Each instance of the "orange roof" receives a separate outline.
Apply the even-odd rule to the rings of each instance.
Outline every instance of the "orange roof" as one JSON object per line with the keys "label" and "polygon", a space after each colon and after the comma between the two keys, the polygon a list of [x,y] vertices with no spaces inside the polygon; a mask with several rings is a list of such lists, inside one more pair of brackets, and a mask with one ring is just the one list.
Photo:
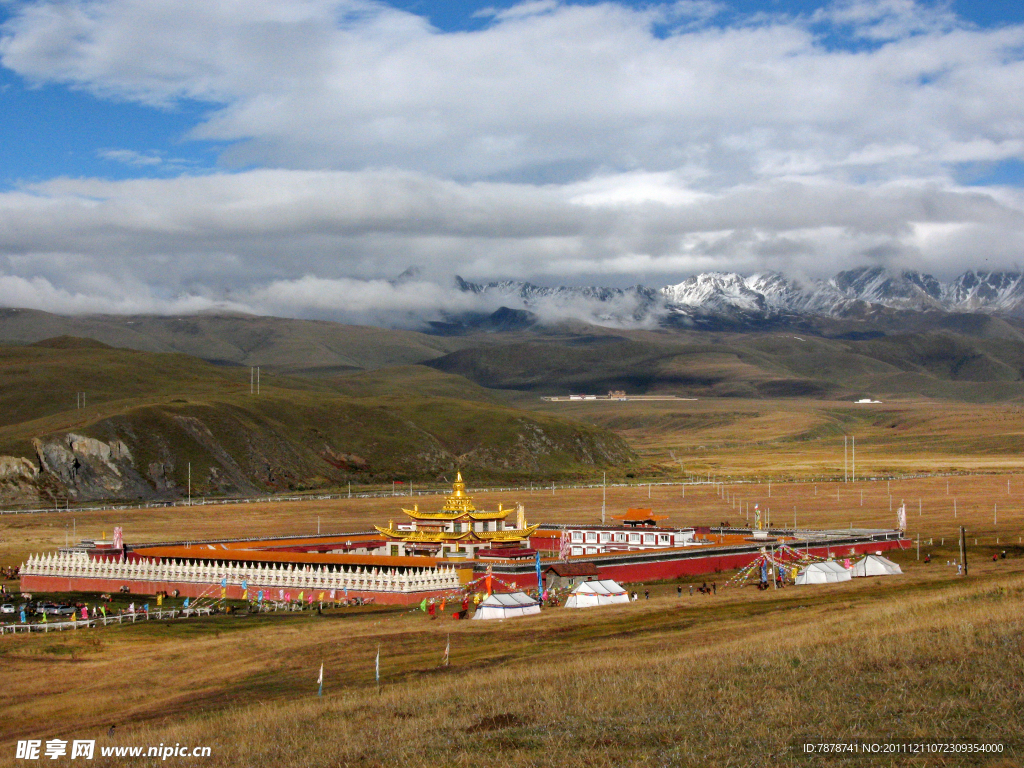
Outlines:
{"label": "orange roof", "polygon": [[[230,550],[241,549],[252,550],[269,549],[287,546],[309,546],[321,544],[343,544],[348,541],[356,542],[371,540],[379,540],[379,534],[374,533],[348,534],[304,537],[300,536],[280,538],[279,539],[243,540],[228,541],[211,544],[214,548],[221,550]],[[207,544],[193,544],[192,547],[205,547]]]}
{"label": "orange roof", "polygon": [[631,508],[623,515],[613,515],[612,519],[627,521],[662,520],[668,519],[667,516],[654,515],[651,508]]}
{"label": "orange roof", "polygon": [[227,550],[218,548],[211,549],[204,545],[137,547],[132,550],[139,557],[160,558],[173,558],[189,560],[210,560],[285,563],[382,567],[435,567],[439,561],[435,558],[416,556],[388,556],[265,551],[255,549],[243,550],[239,549]]}

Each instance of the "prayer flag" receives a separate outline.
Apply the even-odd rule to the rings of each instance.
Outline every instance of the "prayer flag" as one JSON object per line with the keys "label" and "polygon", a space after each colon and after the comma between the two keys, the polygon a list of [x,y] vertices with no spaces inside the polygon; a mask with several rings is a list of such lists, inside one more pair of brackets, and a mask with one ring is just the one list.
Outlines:
{"label": "prayer flag", "polygon": [[375,678],[377,683],[379,684],[380,678],[380,645],[378,645],[375,663]]}
{"label": "prayer flag", "polygon": [[450,633],[447,638],[446,646],[443,657],[442,662],[442,666],[449,666],[450,650]]}
{"label": "prayer flag", "polygon": [[323,672],[324,666],[322,661],[320,668],[318,679],[318,696],[322,696],[323,680]]}

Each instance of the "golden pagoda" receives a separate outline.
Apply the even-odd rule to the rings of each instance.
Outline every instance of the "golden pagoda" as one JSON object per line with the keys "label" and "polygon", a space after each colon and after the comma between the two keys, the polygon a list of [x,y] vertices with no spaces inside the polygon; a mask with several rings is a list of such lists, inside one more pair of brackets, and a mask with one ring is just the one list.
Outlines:
{"label": "golden pagoda", "polygon": [[[374,526],[387,540],[391,555],[461,556],[471,558],[481,549],[518,549],[529,543],[529,538],[540,525],[528,526],[525,521],[525,512],[521,504],[506,510],[500,504],[497,511],[477,510],[459,472],[453,485],[453,490],[439,512],[421,512],[416,503],[411,510],[403,508],[402,512],[410,518],[410,523],[396,527],[392,520],[387,527]],[[505,519],[516,511],[516,521],[513,526]]]}

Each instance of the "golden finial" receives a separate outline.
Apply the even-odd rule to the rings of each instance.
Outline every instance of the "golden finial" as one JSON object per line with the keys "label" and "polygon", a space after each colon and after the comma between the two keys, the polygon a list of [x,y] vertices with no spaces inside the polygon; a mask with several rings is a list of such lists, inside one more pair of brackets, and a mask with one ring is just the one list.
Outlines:
{"label": "golden finial", "polygon": [[453,484],[453,492],[447,499],[443,509],[445,511],[452,511],[471,512],[476,510],[472,503],[472,498],[465,493],[465,483],[462,478],[461,472],[457,472],[456,480]]}

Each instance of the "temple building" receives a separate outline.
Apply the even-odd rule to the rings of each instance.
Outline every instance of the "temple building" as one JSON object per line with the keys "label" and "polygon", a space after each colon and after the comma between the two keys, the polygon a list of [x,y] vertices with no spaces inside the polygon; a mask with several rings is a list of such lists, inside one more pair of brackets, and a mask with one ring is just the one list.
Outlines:
{"label": "temple building", "polygon": [[[396,526],[392,520],[387,527],[374,526],[385,538],[389,556],[423,555],[435,557],[457,557],[474,558],[482,549],[492,553],[520,553],[529,546],[529,538],[540,525],[527,526],[523,506],[518,504],[514,509],[503,509],[500,504],[496,511],[477,510],[470,495],[466,495],[465,484],[459,472],[453,486],[453,490],[439,512],[420,511],[417,505],[401,511],[411,519],[408,523]],[[515,523],[510,523],[505,519],[513,512],[517,513]]]}

